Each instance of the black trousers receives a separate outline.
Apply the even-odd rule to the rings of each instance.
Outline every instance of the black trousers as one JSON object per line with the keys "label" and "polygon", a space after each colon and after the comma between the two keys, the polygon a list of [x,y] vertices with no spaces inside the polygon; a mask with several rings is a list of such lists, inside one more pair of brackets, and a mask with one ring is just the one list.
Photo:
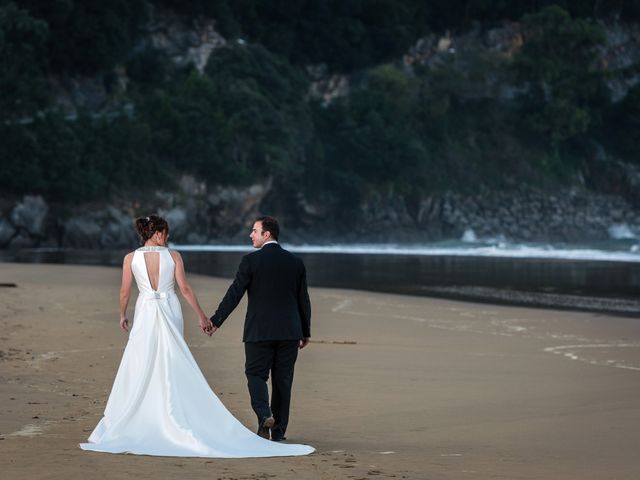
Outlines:
{"label": "black trousers", "polygon": [[[277,439],[284,437],[288,423],[295,362],[298,354],[298,341],[283,341],[245,342],[245,373],[247,378],[252,407],[258,418],[259,423],[266,417],[273,415],[276,423],[272,429],[272,438]],[[270,403],[267,383],[270,373],[272,386],[271,401]]]}

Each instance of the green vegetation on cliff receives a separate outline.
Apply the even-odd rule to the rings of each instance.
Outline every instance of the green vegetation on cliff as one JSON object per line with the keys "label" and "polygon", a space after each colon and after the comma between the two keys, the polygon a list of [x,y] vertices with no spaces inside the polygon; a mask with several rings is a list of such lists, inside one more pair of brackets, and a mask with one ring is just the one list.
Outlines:
{"label": "green vegetation on cliff", "polygon": [[[601,19],[640,20],[640,7],[624,1],[513,1],[457,0],[425,2],[405,0],[282,1],[113,1],[100,4],[87,0],[0,0],[0,189],[7,194],[39,193],[55,201],[78,202],[154,185],[170,186],[181,172],[218,184],[240,184],[271,176],[278,184],[346,204],[372,191],[396,191],[410,198],[443,188],[468,189],[480,184],[500,184],[505,180],[568,183],[584,171],[595,142],[624,159],[635,162],[640,140],[640,86],[614,102],[605,82],[613,76],[637,74],[639,65],[624,73],[609,70],[600,57],[607,40]],[[229,43],[212,54],[202,74],[193,67],[177,68],[162,50],[137,48],[152,6],[182,15],[211,17]],[[438,61],[405,65],[399,61],[421,37],[450,30],[460,35],[472,28],[493,28],[506,19],[521,22],[523,44],[510,55],[473,47],[439,54]],[[48,86],[53,79],[61,83],[80,77],[102,78],[106,91],[112,94],[110,109],[82,111],[72,117],[57,110]],[[328,72],[350,75],[349,93],[325,103],[308,94],[312,78],[306,67],[323,64]],[[510,95],[487,94],[495,84],[512,90]],[[117,87],[117,69],[127,74],[127,89]]]}

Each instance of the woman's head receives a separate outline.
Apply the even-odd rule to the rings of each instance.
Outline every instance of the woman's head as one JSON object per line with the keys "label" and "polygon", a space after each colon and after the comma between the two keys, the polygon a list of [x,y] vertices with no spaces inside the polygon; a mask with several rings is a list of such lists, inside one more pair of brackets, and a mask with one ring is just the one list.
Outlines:
{"label": "woman's head", "polygon": [[141,243],[145,244],[148,240],[153,239],[157,244],[161,245],[165,244],[169,234],[169,227],[167,222],[163,218],[156,215],[150,215],[150,216],[137,218],[135,222],[135,227],[140,239]]}

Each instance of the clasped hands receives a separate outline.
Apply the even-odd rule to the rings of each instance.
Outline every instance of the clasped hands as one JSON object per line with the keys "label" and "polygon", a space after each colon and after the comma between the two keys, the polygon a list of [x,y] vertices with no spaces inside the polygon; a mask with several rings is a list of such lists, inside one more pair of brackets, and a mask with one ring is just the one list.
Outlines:
{"label": "clasped hands", "polygon": [[203,333],[209,336],[213,336],[211,335],[219,328],[214,325],[213,324],[210,319],[205,316],[207,315],[202,315],[199,319],[199,325]]}

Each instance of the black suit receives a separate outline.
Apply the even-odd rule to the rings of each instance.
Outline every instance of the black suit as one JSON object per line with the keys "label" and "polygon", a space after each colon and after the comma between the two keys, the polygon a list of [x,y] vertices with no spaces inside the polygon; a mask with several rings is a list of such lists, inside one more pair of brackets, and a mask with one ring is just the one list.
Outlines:
{"label": "black suit", "polygon": [[[288,421],[292,381],[299,339],[310,337],[310,302],[307,290],[305,266],[302,261],[275,243],[271,243],[243,257],[234,281],[226,293],[211,321],[219,328],[238,304],[246,290],[248,294],[248,306],[245,319],[243,339],[246,356],[245,372],[247,377],[252,406],[260,422],[273,414],[276,422],[271,434],[275,440],[284,436]],[[272,397],[270,406],[266,382],[270,372],[272,377]]]}

